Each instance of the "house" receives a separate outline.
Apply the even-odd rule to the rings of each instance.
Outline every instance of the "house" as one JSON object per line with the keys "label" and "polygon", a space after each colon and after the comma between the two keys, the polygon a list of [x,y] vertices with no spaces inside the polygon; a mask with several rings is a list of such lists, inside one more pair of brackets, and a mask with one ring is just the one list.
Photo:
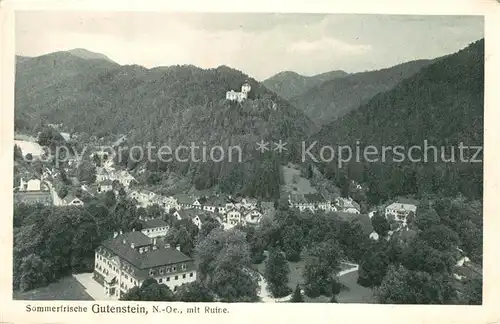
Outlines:
{"label": "house", "polygon": [[129,191],[131,192],[127,195],[131,198],[137,200],[139,199],[140,195],[138,191]]}
{"label": "house", "polygon": [[68,193],[62,200],[63,201],[63,205],[68,206],[83,206],[84,204],[82,200],[81,200],[73,194],[72,193]]}
{"label": "house", "polygon": [[317,210],[322,210],[326,212],[331,212],[337,210],[330,200],[325,199],[321,194],[317,193],[313,193],[311,194],[306,194],[302,195],[298,194],[290,194],[288,201],[291,208],[296,208],[300,210],[300,211],[309,210],[314,213]]}
{"label": "house", "polygon": [[137,181],[128,171],[122,170],[123,171],[119,171],[113,172],[112,176],[113,180],[117,180],[118,181],[126,188],[128,188],[132,182],[137,182]]}
{"label": "house", "polygon": [[178,206],[177,201],[175,198],[168,196],[160,196],[158,200],[158,204],[165,209],[165,210],[168,214],[172,209],[179,209]]}
{"label": "house", "polygon": [[53,198],[50,191],[18,191],[14,193],[14,198],[13,196],[14,203],[35,204],[41,204],[49,206],[53,204]]}
{"label": "house", "polygon": [[105,180],[101,182],[100,182],[97,187],[97,191],[100,193],[106,192],[108,191],[112,191],[113,189],[113,182],[110,180]]}
{"label": "house", "polygon": [[20,185],[14,193],[14,203],[36,204],[53,205],[53,198],[51,193],[48,187],[45,183],[38,179],[32,179],[25,182],[22,178],[20,181]]}
{"label": "house", "polygon": [[361,209],[359,204],[351,198],[342,198],[342,197],[337,199],[337,203],[339,207],[339,210],[346,213],[359,214],[360,214]]}
{"label": "house", "polygon": [[118,299],[130,289],[134,287],[139,287],[146,279],[153,278],[159,283],[167,285],[172,291],[176,291],[179,286],[196,280],[196,268],[193,260],[178,250],[161,244],[156,238],[151,238],[139,231],[124,233],[114,233],[113,237],[104,241],[95,251],[95,264],[93,277],[102,287],[107,296]]}
{"label": "house", "polygon": [[247,225],[255,225],[259,224],[261,220],[263,215],[259,210],[255,209],[250,211],[245,215],[245,221]]}
{"label": "house", "polygon": [[101,167],[97,167],[96,170],[96,181],[97,183],[102,182],[106,180],[111,180],[108,172],[106,169]]}
{"label": "house", "polygon": [[241,224],[245,221],[244,220],[242,217],[241,212],[237,209],[233,208],[233,209],[228,210],[226,214],[226,223],[230,224],[231,225],[236,225]]}
{"label": "house", "polygon": [[124,170],[118,171],[111,171],[105,170],[107,169],[103,167],[99,167],[97,168],[96,169],[96,182],[99,183],[107,180],[112,181],[110,182],[116,181],[120,182],[125,188],[128,188],[132,182],[137,182],[137,181],[129,172]]}
{"label": "house", "polygon": [[196,197],[195,199],[194,197],[193,202],[192,204],[193,208],[198,209],[202,209],[202,206],[200,202]]}
{"label": "house", "polygon": [[200,230],[202,225],[206,219],[206,215],[202,212],[196,209],[182,209],[177,211],[173,214],[177,219],[178,220],[191,220]]}
{"label": "house", "polygon": [[226,210],[226,206],[225,206],[227,202],[225,198],[218,196],[213,196],[215,197],[210,197],[204,200],[202,204],[202,209],[209,212],[216,213],[225,214]]}
{"label": "house", "polygon": [[406,220],[410,213],[416,214],[417,206],[418,203],[411,201],[400,199],[399,200],[389,205],[385,209],[385,214],[386,218],[394,218],[395,221],[406,223]]}
{"label": "house", "polygon": [[173,196],[173,198],[177,201],[177,205],[181,208],[186,209],[194,208],[194,205],[195,201],[198,201],[198,204],[197,204],[201,209],[201,205],[198,200],[193,197],[186,194],[178,194]]}
{"label": "house", "polygon": [[315,211],[315,206],[314,204],[307,201],[303,195],[295,194],[290,194],[288,200],[288,201],[290,208],[296,208],[300,210],[301,211],[303,211],[307,209],[313,212]]}
{"label": "house", "polygon": [[306,201],[309,205],[312,205],[314,210],[322,210],[326,212],[330,212],[335,211],[337,210],[330,200],[325,199],[321,194],[317,193],[312,193],[314,194],[305,194],[304,197]]}
{"label": "house", "polygon": [[141,232],[147,236],[151,238],[163,237],[167,235],[169,228],[168,224],[164,221],[161,219],[157,218],[155,219],[150,219],[142,220],[141,218],[140,223],[141,223],[143,228],[142,228]]}
{"label": "house", "polygon": [[153,192],[145,190],[138,192],[134,191],[130,193],[130,197],[134,198],[138,203],[140,206],[145,208],[154,204],[157,203],[158,197],[154,192]]}
{"label": "house", "polygon": [[24,181],[21,177],[20,181],[20,185],[18,189],[20,191],[48,191],[48,189],[47,185],[40,180],[38,179],[31,179],[27,181]]}

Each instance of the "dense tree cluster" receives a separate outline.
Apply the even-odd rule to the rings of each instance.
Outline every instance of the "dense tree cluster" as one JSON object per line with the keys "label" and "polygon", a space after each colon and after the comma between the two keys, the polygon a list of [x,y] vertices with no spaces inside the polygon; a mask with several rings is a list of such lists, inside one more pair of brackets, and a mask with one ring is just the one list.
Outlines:
{"label": "dense tree cluster", "polygon": [[58,207],[52,206],[16,204],[14,208],[14,247],[13,268],[14,278],[13,283],[14,289],[27,290],[42,286],[55,281],[62,277],[75,272],[93,271],[94,265],[94,252],[103,240],[111,236],[113,232],[121,230],[128,231],[141,228],[136,215],[136,207],[130,201],[121,201],[109,208],[98,202],[89,204],[84,207]]}
{"label": "dense tree cluster", "polygon": [[269,256],[266,262],[265,266],[265,277],[268,283],[271,292],[275,298],[286,296],[291,292],[287,285],[288,283],[288,277],[289,271],[288,264],[282,252],[275,249],[273,249],[269,252]]}
{"label": "dense tree cluster", "polygon": [[[460,198],[441,198],[434,201],[422,200],[415,216],[414,224],[415,231],[404,229],[393,234],[389,241],[382,239],[377,242],[372,242],[371,247],[367,249],[360,262],[358,283],[364,286],[376,287],[376,295],[380,303],[399,303],[403,304],[422,303],[445,304],[468,303],[477,304],[481,294],[481,274],[472,272],[472,277],[463,283],[453,277],[457,261],[466,255],[472,260],[480,264],[482,260],[482,237],[480,229],[482,225],[482,205],[477,201],[473,201]],[[459,232],[466,227],[467,232]],[[408,235],[411,231],[415,235]]]}
{"label": "dense tree cluster", "polygon": [[198,277],[201,283],[209,289],[217,296],[220,301],[229,302],[233,302],[244,301],[248,302],[257,300],[258,279],[254,273],[250,270],[251,263],[249,247],[244,233],[236,229],[225,231],[221,229],[214,229],[206,236],[200,238],[196,245],[195,252],[195,258],[198,268]]}
{"label": "dense tree cluster", "polygon": [[[347,175],[349,179],[362,183],[367,187],[367,201],[371,204],[377,204],[395,196],[412,196],[423,197],[427,195],[454,196],[461,194],[469,198],[480,199],[482,195],[483,168],[482,153],[474,157],[476,150],[465,148],[461,157],[460,147],[483,147],[484,39],[456,53],[440,59],[429,65],[413,76],[404,80],[391,90],[377,95],[357,109],[325,126],[314,138],[318,141],[317,148],[327,145],[349,145],[354,155],[355,147],[363,154],[371,146],[376,147],[377,153],[366,158],[362,154],[359,160],[353,158],[339,167],[337,158],[330,163],[320,164],[322,171],[342,188],[342,179]],[[317,150],[312,150],[314,156],[318,156]],[[418,148],[410,153],[412,147]],[[475,162],[469,162],[473,157]]]}

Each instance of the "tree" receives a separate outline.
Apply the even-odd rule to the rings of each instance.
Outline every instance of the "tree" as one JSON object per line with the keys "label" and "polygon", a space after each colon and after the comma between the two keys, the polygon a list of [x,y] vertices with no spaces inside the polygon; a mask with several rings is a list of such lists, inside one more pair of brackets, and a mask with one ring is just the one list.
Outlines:
{"label": "tree", "polygon": [[419,233],[419,237],[426,241],[431,247],[440,251],[454,251],[458,247],[460,240],[456,232],[444,225],[434,225],[426,230]]}
{"label": "tree", "polygon": [[298,283],[295,289],[291,299],[290,302],[296,302],[294,303],[300,302],[304,302],[304,298],[303,298],[300,286],[299,287]]}
{"label": "tree", "polygon": [[419,229],[424,230],[425,230],[435,225],[436,225],[440,224],[440,220],[439,216],[436,211],[432,208],[425,205],[426,204],[421,204],[417,210],[416,220],[416,224]]}
{"label": "tree", "polygon": [[375,294],[379,303],[386,304],[452,304],[456,299],[456,295],[451,278],[440,274],[432,275],[428,273],[419,271],[412,271],[407,269],[401,266],[390,266],[387,274]]}
{"label": "tree", "polygon": [[383,251],[368,251],[363,258],[360,264],[358,274],[358,278],[357,282],[361,285],[367,287],[379,286],[386,274],[389,264],[389,260],[387,254]]}
{"label": "tree", "polygon": [[17,161],[21,161],[23,159],[23,155],[22,151],[19,146],[15,144],[14,147],[14,160]]}
{"label": "tree", "polygon": [[115,205],[117,201],[116,198],[115,193],[112,191],[106,191],[103,196],[103,202],[106,207],[111,207]]}
{"label": "tree", "polygon": [[286,227],[283,231],[282,237],[283,243],[283,249],[286,255],[287,260],[292,262],[296,262],[300,260],[300,254],[302,250],[303,244],[303,233],[301,228],[297,224],[293,224]]}
{"label": "tree", "polygon": [[31,153],[27,153],[25,156],[25,160],[28,162],[32,162],[33,161],[33,157]]}
{"label": "tree", "polygon": [[121,296],[120,300],[127,301],[174,301],[174,294],[167,285],[163,284],[159,284],[154,278],[149,278],[144,281],[140,287],[135,287],[131,288],[128,292]]}
{"label": "tree", "polygon": [[77,177],[79,181],[81,181],[89,183],[94,183],[96,179],[96,170],[95,166],[91,163],[87,161],[82,161],[79,165],[77,169]]}
{"label": "tree", "polygon": [[37,255],[31,254],[22,259],[21,263],[20,270],[22,274],[19,280],[19,287],[21,291],[25,291],[41,286],[45,285],[48,281],[45,275],[47,273],[48,267],[46,263]]}
{"label": "tree", "polygon": [[282,252],[275,249],[272,249],[269,253],[268,259],[265,265],[265,277],[268,282],[269,286],[271,292],[275,298],[286,296],[291,292],[287,285],[288,283],[289,268],[285,258]]}
{"label": "tree", "polygon": [[193,281],[195,282],[187,283],[183,284],[177,288],[175,295],[175,299],[178,301],[187,302],[214,302],[214,296],[212,292],[204,285],[198,281]]}
{"label": "tree", "polygon": [[201,228],[199,234],[200,236],[205,237],[213,230],[221,227],[221,225],[215,218],[211,217],[207,217],[205,221],[202,223]]}
{"label": "tree", "polygon": [[257,294],[258,284],[256,279],[249,270],[251,265],[249,247],[246,241],[244,233],[235,229],[227,231],[220,229],[213,229],[206,237],[202,238],[197,242],[195,250],[195,257],[198,267],[198,278],[203,283],[223,301],[229,302],[242,301],[253,301],[257,300]]}
{"label": "tree", "polygon": [[403,258],[403,265],[407,268],[411,270],[428,272],[429,273],[444,273],[442,272],[450,273],[452,268],[456,262],[453,252],[447,251],[441,251],[434,248],[426,241],[418,237],[418,236],[410,242],[409,247],[405,250]]}
{"label": "tree", "polygon": [[336,292],[338,286],[336,277],[337,273],[340,269],[340,263],[342,251],[336,240],[330,239],[311,248],[308,252],[303,276],[305,281],[305,292],[310,297],[316,297],[320,295],[331,296]]}
{"label": "tree", "polygon": [[464,287],[462,292],[461,301],[463,304],[474,305],[482,305],[482,285],[483,283],[481,278],[471,278],[473,279],[468,279],[463,283]]}
{"label": "tree", "polygon": [[66,185],[61,184],[57,190],[57,193],[60,198],[63,199],[68,195],[68,189]]}
{"label": "tree", "polygon": [[381,237],[385,237],[390,229],[390,227],[389,223],[384,215],[378,211],[376,211],[371,220],[371,222],[375,232],[381,236]]}

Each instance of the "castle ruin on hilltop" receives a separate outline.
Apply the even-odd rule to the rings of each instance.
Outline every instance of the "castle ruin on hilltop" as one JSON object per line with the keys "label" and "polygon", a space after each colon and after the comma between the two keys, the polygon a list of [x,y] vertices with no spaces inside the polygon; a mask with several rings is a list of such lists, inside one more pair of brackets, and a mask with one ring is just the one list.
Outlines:
{"label": "castle ruin on hilltop", "polygon": [[227,100],[236,101],[241,103],[242,102],[248,98],[248,94],[251,90],[251,86],[246,82],[241,86],[241,92],[237,92],[233,90],[227,91],[226,94],[226,98]]}

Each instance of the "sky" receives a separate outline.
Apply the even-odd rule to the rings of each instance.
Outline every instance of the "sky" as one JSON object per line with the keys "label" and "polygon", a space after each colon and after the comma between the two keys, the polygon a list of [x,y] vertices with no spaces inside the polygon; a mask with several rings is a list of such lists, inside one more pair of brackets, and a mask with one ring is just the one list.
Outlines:
{"label": "sky", "polygon": [[16,16],[16,55],[37,56],[58,51],[80,48],[104,54],[119,64],[136,64],[148,67],[191,64],[204,68],[213,68],[224,64],[237,69],[259,80],[263,80],[281,71],[292,71],[309,76],[333,70],[342,70],[352,73],[385,68],[410,60],[434,58],[455,52],[484,36],[484,21],[482,16],[422,16],[398,15],[311,14],[213,13],[107,12],[17,11]]}

